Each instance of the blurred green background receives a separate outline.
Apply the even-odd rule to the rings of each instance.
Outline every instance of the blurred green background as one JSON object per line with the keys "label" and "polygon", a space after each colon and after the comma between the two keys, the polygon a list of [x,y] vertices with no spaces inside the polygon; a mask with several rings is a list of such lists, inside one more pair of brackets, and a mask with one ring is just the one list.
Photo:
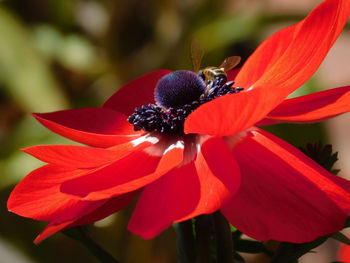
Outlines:
{"label": "blurred green background", "polygon": [[[206,51],[202,66],[218,66],[226,56],[239,55],[245,60],[264,38],[277,29],[301,20],[319,1],[314,1],[300,8],[290,8],[282,2],[281,9],[275,7],[278,1],[228,0],[134,0],[124,1],[100,0],[1,0],[0,5],[0,254],[0,263],[45,262],[98,262],[83,247],[59,233],[37,246],[32,241],[46,224],[7,213],[6,202],[9,194],[14,185],[30,171],[43,164],[18,150],[24,147],[40,144],[71,144],[72,142],[50,132],[41,126],[31,117],[30,112],[44,112],[89,106],[99,106],[122,85],[140,75],[159,68],[178,69],[192,69],[189,57],[189,45],[192,38],[198,38]],[[176,262],[176,235],[172,228],[152,240],[144,240],[127,232],[125,227],[133,207],[129,208],[94,225],[91,229],[91,235],[103,246],[122,262]],[[321,139],[328,142],[321,124],[299,126],[291,125],[266,128],[298,146]],[[313,92],[327,87],[315,76],[297,93]]]}

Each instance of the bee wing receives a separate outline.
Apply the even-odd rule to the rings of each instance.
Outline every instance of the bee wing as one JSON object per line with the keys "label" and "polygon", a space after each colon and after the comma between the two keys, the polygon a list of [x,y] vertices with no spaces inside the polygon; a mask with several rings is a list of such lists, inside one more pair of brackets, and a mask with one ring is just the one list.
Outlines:
{"label": "bee wing", "polygon": [[190,58],[192,62],[193,67],[193,71],[197,73],[199,72],[201,61],[204,54],[204,50],[200,43],[197,39],[193,39],[191,42],[190,49]]}
{"label": "bee wing", "polygon": [[231,56],[227,58],[226,58],[219,67],[220,68],[224,68],[225,73],[226,72],[232,69],[240,63],[241,59],[241,57],[239,56]]}

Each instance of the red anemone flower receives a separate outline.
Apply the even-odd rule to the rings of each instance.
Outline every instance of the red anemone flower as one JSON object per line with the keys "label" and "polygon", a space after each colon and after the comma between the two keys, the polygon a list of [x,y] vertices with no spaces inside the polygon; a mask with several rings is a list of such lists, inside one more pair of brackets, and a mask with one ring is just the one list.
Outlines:
{"label": "red anemone flower", "polygon": [[[220,210],[231,223],[244,233],[259,240],[274,240],[294,242],[306,242],[341,229],[350,213],[350,182],[331,174],[290,144],[256,127],[260,125],[282,122],[304,123],[317,122],[350,111],[350,86],[333,89],[293,99],[285,99],[288,95],[302,85],[315,72],[340,33],[350,14],[350,0],[326,0],[316,8],[302,21],[278,32],[263,42],[247,61],[236,76],[228,71],[227,81],[235,80],[235,86],[244,89],[232,88],[232,82],[205,83],[199,76],[188,71],[172,72],[165,70],[151,72],[125,85],[100,108],[88,108],[33,115],[45,126],[56,133],[89,146],[56,145],[31,147],[23,150],[48,164],[30,173],[14,189],[8,201],[8,210],[22,216],[51,222],[35,240],[38,242],[58,231],[79,225],[87,224],[103,218],[123,208],[138,194],[139,198],[128,227],[130,231],[145,238],[152,238],[173,223]],[[155,87],[157,105],[153,104]]]}

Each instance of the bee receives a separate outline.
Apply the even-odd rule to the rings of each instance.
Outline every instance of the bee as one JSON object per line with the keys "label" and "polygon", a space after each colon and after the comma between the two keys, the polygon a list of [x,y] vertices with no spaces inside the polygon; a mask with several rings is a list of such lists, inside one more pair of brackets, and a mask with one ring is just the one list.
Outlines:
{"label": "bee", "polygon": [[190,56],[192,63],[194,72],[205,81],[206,86],[211,83],[218,78],[223,78],[226,83],[227,77],[226,72],[232,69],[238,65],[241,61],[241,57],[237,56],[231,56],[227,58],[223,61],[219,67],[207,67],[203,69],[200,69],[200,65],[204,54],[204,51],[200,44],[198,40],[194,39],[191,43],[190,50]]}

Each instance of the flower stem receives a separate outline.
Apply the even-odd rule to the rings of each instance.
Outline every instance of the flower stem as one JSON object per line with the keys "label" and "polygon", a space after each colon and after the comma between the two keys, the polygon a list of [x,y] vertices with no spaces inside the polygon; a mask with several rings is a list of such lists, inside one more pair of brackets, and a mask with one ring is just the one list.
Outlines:
{"label": "flower stem", "polygon": [[83,227],[77,227],[62,231],[62,232],[69,237],[79,242],[87,248],[90,252],[91,253],[103,263],[118,263],[120,262],[113,258],[113,256],[106,251],[95,242],[88,234]]}
{"label": "flower stem", "polygon": [[195,224],[196,230],[197,252],[196,263],[210,263],[211,261],[210,245],[211,245],[212,223],[212,219],[211,215],[201,215],[196,218],[196,222]]}
{"label": "flower stem", "polygon": [[190,263],[194,262],[195,258],[195,245],[193,231],[193,227],[192,220],[188,220],[186,221],[174,224],[177,234],[178,259],[178,263]]}
{"label": "flower stem", "polygon": [[216,237],[217,251],[217,263],[232,263],[234,259],[234,250],[231,231],[229,223],[219,210],[218,212],[213,213],[213,219]]}

